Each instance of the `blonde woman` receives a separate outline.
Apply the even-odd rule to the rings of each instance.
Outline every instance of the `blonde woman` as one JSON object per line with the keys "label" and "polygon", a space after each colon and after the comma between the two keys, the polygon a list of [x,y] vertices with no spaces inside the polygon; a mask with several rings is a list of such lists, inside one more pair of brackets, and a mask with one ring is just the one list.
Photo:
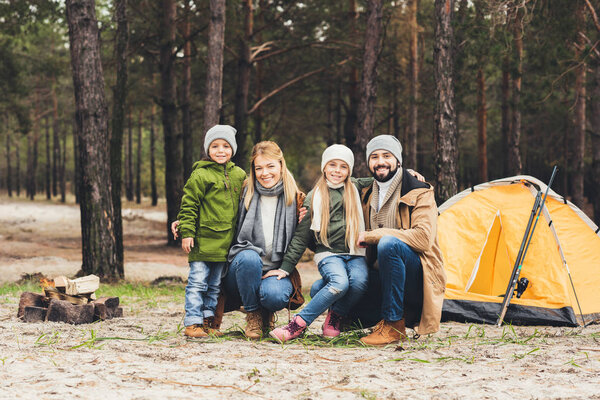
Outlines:
{"label": "blonde woman", "polygon": [[300,336],[320,314],[329,309],[323,328],[323,336],[334,337],[340,335],[340,323],[366,291],[368,275],[364,249],[357,247],[357,240],[360,233],[364,231],[364,222],[358,189],[351,179],[354,160],[353,152],[346,146],[336,144],[327,148],[323,153],[321,165],[322,175],[314,188],[308,195],[304,205],[310,210],[299,225],[286,253],[280,269],[272,273],[282,276],[293,271],[304,251],[313,242],[315,249],[314,259],[325,284],[314,296],[310,302],[295,316],[288,325],[271,331],[270,335],[282,343]]}
{"label": "blonde woman", "polygon": [[[298,288],[294,288],[289,275],[279,270],[286,250],[293,236],[297,223],[299,210],[306,195],[300,192],[292,175],[287,168],[283,154],[278,145],[271,141],[263,141],[254,146],[251,158],[250,176],[246,179],[239,208],[237,229],[228,256],[229,268],[223,282],[224,289],[228,303],[234,302],[241,303],[246,313],[246,325],[244,332],[248,338],[257,339],[261,337],[263,328],[272,329],[273,313],[291,305],[290,297]],[[299,282],[299,278],[293,282]]]}

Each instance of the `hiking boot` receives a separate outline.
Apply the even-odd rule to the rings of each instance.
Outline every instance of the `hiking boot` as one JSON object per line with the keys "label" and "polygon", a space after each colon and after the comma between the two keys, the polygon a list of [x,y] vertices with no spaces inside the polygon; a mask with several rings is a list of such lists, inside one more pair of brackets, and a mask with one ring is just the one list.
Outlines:
{"label": "hiking boot", "polygon": [[302,318],[297,315],[286,326],[277,328],[268,333],[270,336],[276,339],[281,343],[294,339],[300,336],[307,328],[306,323]]}
{"label": "hiking boot", "polygon": [[263,321],[262,314],[261,310],[257,310],[246,313],[246,325],[244,329],[244,333],[246,337],[252,340],[256,340],[262,338],[262,329]]}
{"label": "hiking boot", "polygon": [[196,324],[185,327],[184,335],[189,337],[196,338],[200,338],[207,337],[208,335],[205,331],[202,324]]}
{"label": "hiking boot", "polygon": [[393,322],[382,320],[374,327],[371,334],[360,339],[362,343],[368,346],[382,346],[400,341],[403,341],[407,339],[405,328],[405,322],[403,318],[401,320]]}
{"label": "hiking boot", "polygon": [[215,317],[206,317],[204,320],[203,328],[205,332],[209,335],[213,336],[220,337],[224,335],[219,329],[218,325],[215,322]]}
{"label": "hiking boot", "polygon": [[275,314],[272,312],[263,309],[262,312],[262,328],[264,332],[268,332],[274,329],[275,327]]}
{"label": "hiking boot", "polygon": [[323,336],[332,338],[339,336],[341,330],[340,328],[343,317],[340,315],[330,310],[329,311],[325,321],[322,327]]}

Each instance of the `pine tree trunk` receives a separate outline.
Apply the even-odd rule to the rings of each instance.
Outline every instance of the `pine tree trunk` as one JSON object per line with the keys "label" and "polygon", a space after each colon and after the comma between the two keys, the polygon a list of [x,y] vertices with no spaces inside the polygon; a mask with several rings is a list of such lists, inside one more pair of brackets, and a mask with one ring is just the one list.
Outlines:
{"label": "pine tree trunk", "polygon": [[47,116],[44,118],[45,128],[46,150],[46,163],[45,180],[46,197],[49,201],[52,196],[52,164],[51,153],[50,130],[50,126],[49,119]]}
{"label": "pine tree trunk", "polygon": [[417,146],[418,124],[418,87],[419,71],[418,48],[418,24],[417,20],[418,0],[410,0],[409,6],[410,22],[410,47],[409,52],[410,56],[409,65],[409,100],[408,131],[406,147],[404,153],[405,154],[404,161],[405,166],[417,170]]}
{"label": "pine tree trunk", "polygon": [[11,182],[12,177],[11,154],[11,137],[9,123],[9,119],[7,115],[5,119],[6,131],[6,157],[7,173],[6,182],[7,190],[9,197],[13,197],[12,188],[12,180]]}
{"label": "pine tree trunk", "polygon": [[[226,4],[225,0],[210,0],[210,17],[208,39],[207,66],[206,87],[206,94],[204,108],[204,133],[213,126],[219,123],[222,104],[223,55],[225,38],[226,10]],[[236,126],[239,131],[242,129]],[[246,132],[240,132],[242,135]]]}
{"label": "pine tree trunk", "polygon": [[248,101],[251,69],[250,50],[253,28],[253,4],[252,0],[243,0],[244,26],[244,34],[239,37],[239,50],[238,71],[234,112],[234,122],[237,133],[236,139],[238,146],[238,150],[234,159],[237,165],[246,166],[246,155],[245,146],[247,134]]}
{"label": "pine tree trunk", "polygon": [[141,169],[142,147],[142,141],[143,119],[143,113],[140,109],[138,117],[138,129],[137,146],[136,169],[136,180],[135,185],[136,203],[141,205]]}
{"label": "pine tree trunk", "polygon": [[60,141],[59,126],[58,105],[58,101],[56,93],[56,78],[53,78],[53,82],[51,92],[53,104],[53,151],[52,174],[52,195],[56,197],[58,194],[58,187],[60,179],[59,174],[61,155]]}
{"label": "pine tree trunk", "polygon": [[[162,110],[162,118],[165,158],[165,189],[167,205],[167,220],[165,226],[168,245],[172,246],[176,244],[170,231],[170,223],[176,219],[182,199],[183,178],[181,138],[176,129],[177,114],[175,76],[175,57],[174,53],[176,34],[176,8],[177,4],[175,0],[162,0],[162,17],[160,23],[160,74],[161,78],[159,103]],[[221,107],[219,102],[215,118],[218,122],[218,111]],[[214,84],[207,77],[207,83]],[[220,83],[218,88],[220,100]],[[211,103],[210,107],[215,106]],[[221,41],[221,49],[223,44]]]}
{"label": "pine tree trunk", "polygon": [[[258,107],[254,113],[254,130],[255,128],[254,136],[254,142],[259,143],[262,139],[262,133],[263,117],[262,108]],[[262,66],[260,62],[255,62],[255,84],[256,86],[255,91],[256,95],[256,99],[260,99],[263,97],[262,90],[262,78],[263,80],[262,71]]]}
{"label": "pine tree trunk", "polygon": [[510,175],[518,175],[522,173],[522,167],[520,143],[521,131],[521,97],[522,75],[523,45],[522,11],[517,11],[514,16],[513,27],[514,64],[513,68],[512,85],[512,116],[511,129],[508,140],[508,166]]}
{"label": "pine tree trunk", "polygon": [[383,0],[367,0],[367,23],[365,31],[365,35],[362,76],[360,87],[360,100],[357,112],[357,123],[355,131],[355,140],[352,147],[355,157],[355,161],[354,170],[357,176],[367,176],[369,172],[364,155],[364,151],[369,140],[373,135],[375,124],[375,107],[377,95],[377,64],[381,45],[382,27],[382,18]]}
{"label": "pine tree trunk", "polygon": [[152,206],[156,206],[158,201],[157,187],[156,180],[155,155],[155,141],[154,118],[156,110],[156,107],[153,103],[150,119],[150,171],[151,175],[150,180],[151,188]]}
{"label": "pine tree trunk", "polygon": [[510,175],[510,171],[508,155],[508,140],[511,129],[510,120],[510,54],[507,49],[503,58],[502,67],[501,101],[501,150],[502,152],[501,157],[503,161],[503,171],[502,175],[506,176]]}
{"label": "pine tree trunk", "polygon": [[454,99],[453,51],[454,51],[452,22],[453,6],[453,0],[435,0],[435,15],[434,70],[435,91],[436,97],[434,116],[435,121],[434,132],[434,157],[436,180],[436,193],[438,202],[443,202],[457,193],[457,134]]}
{"label": "pine tree trunk", "polygon": [[66,165],[67,159],[66,152],[67,146],[66,133],[63,129],[62,138],[62,146],[61,153],[62,151],[61,163],[59,171],[60,188],[61,202],[64,203],[66,202]]}
{"label": "pine tree trunk", "polygon": [[133,166],[133,142],[132,135],[133,137],[132,126],[132,114],[131,107],[128,111],[127,121],[128,121],[127,145],[126,156],[126,199],[129,201],[133,201],[134,197]]}
{"label": "pine tree trunk", "polygon": [[191,173],[194,160],[193,151],[193,140],[191,120],[190,102],[191,88],[191,68],[192,46],[191,40],[190,5],[189,0],[184,0],[184,38],[185,42],[184,46],[183,73],[183,79],[181,91],[182,132],[183,140],[183,165],[184,181],[187,180]]}
{"label": "pine tree trunk", "polygon": [[[575,73],[576,77],[575,84],[574,122],[573,159],[571,163],[573,167],[572,182],[572,195],[573,203],[582,209],[584,204],[584,165],[585,143],[586,119],[586,75],[587,65],[583,57],[582,51],[575,49],[575,59],[580,61],[580,65],[576,68]],[[576,11],[577,26],[581,27],[585,27],[585,5],[581,2]],[[579,48],[583,49],[587,46],[584,37],[578,34],[575,40]]]}
{"label": "pine tree trunk", "polygon": [[600,59],[594,61],[592,70],[593,78],[592,89],[590,103],[591,146],[592,160],[592,171],[591,175],[592,179],[592,200],[594,212],[594,221],[600,227]]}
{"label": "pine tree trunk", "polygon": [[77,124],[75,119],[73,119],[72,124],[73,148],[74,171],[73,178],[73,191],[75,195],[76,204],[80,204],[80,187],[81,183],[79,165],[79,136]]}
{"label": "pine tree trunk", "polygon": [[[357,112],[359,99],[358,96],[358,87],[359,73],[354,64],[351,64],[349,73],[348,90],[348,105],[346,112],[344,126],[344,136],[346,144],[350,147],[355,143],[355,131],[357,123]],[[352,43],[358,43],[358,37],[357,23],[359,16],[357,9],[356,0],[349,0],[349,9],[350,29],[349,38]]]}
{"label": "pine tree trunk", "polygon": [[66,0],[66,11],[69,30],[71,60],[76,109],[76,118],[80,141],[79,142],[81,177],[81,204],[82,248],[82,273],[87,274],[95,274],[102,278],[110,280],[123,277],[122,272],[117,269],[116,246],[113,219],[113,211],[110,178],[110,160],[109,149],[108,112],[105,99],[103,74],[100,53],[98,25],[95,14],[95,2],[91,0]]}
{"label": "pine tree trunk", "polygon": [[480,182],[488,182],[488,170],[487,147],[487,115],[486,94],[485,79],[483,69],[481,66],[478,70],[477,77],[478,88],[477,93],[477,106],[478,128],[478,155],[479,177]]}

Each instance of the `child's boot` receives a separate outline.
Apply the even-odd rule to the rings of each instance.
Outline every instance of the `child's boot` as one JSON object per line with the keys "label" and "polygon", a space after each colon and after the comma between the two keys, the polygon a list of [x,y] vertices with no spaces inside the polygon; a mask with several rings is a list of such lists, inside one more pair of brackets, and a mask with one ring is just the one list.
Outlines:
{"label": "child's boot", "polygon": [[331,337],[331,338],[339,336],[341,330],[340,328],[342,320],[342,316],[336,313],[331,310],[329,310],[325,321],[322,327],[323,336],[327,337]]}
{"label": "child's boot", "polygon": [[261,310],[257,310],[246,313],[246,326],[244,330],[244,334],[245,334],[247,338],[254,340],[260,339],[262,336],[262,326],[263,322]]}
{"label": "child's boot", "polygon": [[204,320],[204,325],[203,323],[204,330],[208,335],[217,336],[215,337],[220,337],[224,335],[218,328],[220,328],[218,326],[215,322],[215,318],[213,317],[206,317]]}
{"label": "child's boot", "polygon": [[200,338],[207,337],[208,335],[205,331],[202,324],[196,324],[185,327],[184,335],[189,337],[196,338]]}
{"label": "child's boot", "polygon": [[281,343],[294,339],[300,336],[307,328],[306,323],[302,318],[296,315],[289,324],[283,327],[276,328],[269,333],[270,336],[276,339]]}

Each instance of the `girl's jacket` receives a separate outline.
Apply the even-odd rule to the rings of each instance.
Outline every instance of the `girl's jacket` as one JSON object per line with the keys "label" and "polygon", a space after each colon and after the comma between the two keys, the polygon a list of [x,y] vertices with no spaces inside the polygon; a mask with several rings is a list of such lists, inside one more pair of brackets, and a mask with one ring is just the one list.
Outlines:
{"label": "girl's jacket", "polygon": [[180,221],[179,230],[182,238],[194,238],[194,246],[188,256],[188,262],[197,261],[219,262],[226,261],[229,248],[234,235],[236,221],[242,185],[246,175],[243,170],[230,161],[223,165],[210,161],[199,161],[194,164],[192,172],[184,187],[180,211],[177,217]]}

